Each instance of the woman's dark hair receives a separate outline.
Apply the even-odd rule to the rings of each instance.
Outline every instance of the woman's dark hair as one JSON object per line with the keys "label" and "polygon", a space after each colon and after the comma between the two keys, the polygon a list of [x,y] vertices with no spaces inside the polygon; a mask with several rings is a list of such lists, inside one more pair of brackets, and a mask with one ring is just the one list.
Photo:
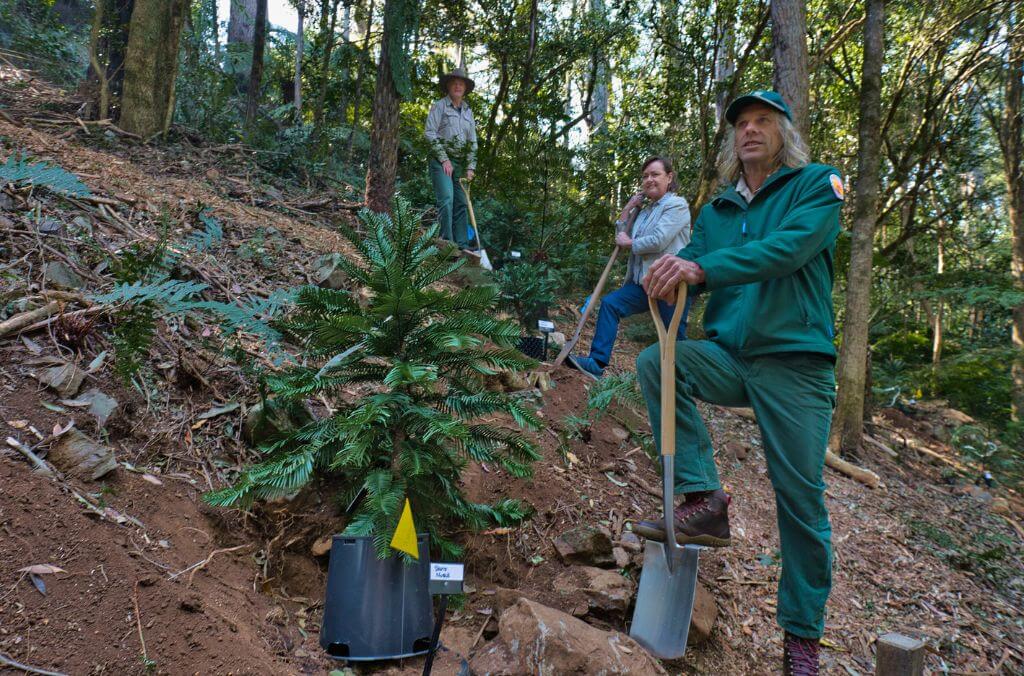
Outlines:
{"label": "woman's dark hair", "polygon": [[660,162],[667,174],[672,174],[673,176],[668,188],[669,191],[676,191],[678,188],[678,182],[675,175],[673,165],[671,159],[666,156],[656,155],[652,155],[644,161],[641,168],[641,172],[647,169],[647,167],[655,162]]}

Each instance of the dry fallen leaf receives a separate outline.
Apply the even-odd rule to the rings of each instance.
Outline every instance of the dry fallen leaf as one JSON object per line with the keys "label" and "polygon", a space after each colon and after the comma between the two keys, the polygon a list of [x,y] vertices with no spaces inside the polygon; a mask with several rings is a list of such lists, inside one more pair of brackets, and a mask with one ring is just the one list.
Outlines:
{"label": "dry fallen leaf", "polygon": [[27,420],[22,420],[12,420],[6,421],[7,425],[15,429],[24,429],[28,427],[29,423]]}
{"label": "dry fallen leaf", "polygon": [[142,479],[150,483],[158,486],[163,485],[161,480],[154,476],[150,474],[143,474]]}
{"label": "dry fallen leaf", "polygon": [[25,572],[38,575],[59,573],[66,572],[65,570],[52,564],[36,564],[19,569],[19,572]]}

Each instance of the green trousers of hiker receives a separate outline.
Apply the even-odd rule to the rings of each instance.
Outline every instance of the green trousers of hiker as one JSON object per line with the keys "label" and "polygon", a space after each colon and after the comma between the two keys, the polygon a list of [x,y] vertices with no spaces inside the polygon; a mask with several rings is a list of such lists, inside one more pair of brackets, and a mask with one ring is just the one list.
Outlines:
{"label": "green trousers of hiker", "polygon": [[453,161],[453,172],[451,177],[446,175],[440,162],[432,158],[429,162],[429,174],[434,190],[441,238],[455,243],[461,248],[470,248],[467,221],[467,204],[465,194],[458,180],[465,176],[465,170],[461,165]]}
{"label": "green trousers of hiker", "polygon": [[[831,588],[831,529],[824,499],[823,467],[835,397],[834,369],[830,357],[812,353],[781,353],[741,359],[714,342],[690,340],[676,343],[676,414],[675,493],[717,490],[721,485],[713,457],[712,443],[693,398],[728,407],[752,407],[761,432],[768,473],[776,495],[777,518],[781,541],[782,569],[778,592],[777,619],[782,628],[800,637],[819,638],[823,633],[825,605]],[[648,408],[656,443],[660,445],[660,373],[659,350],[657,343],[643,351],[638,358],[638,377]]]}

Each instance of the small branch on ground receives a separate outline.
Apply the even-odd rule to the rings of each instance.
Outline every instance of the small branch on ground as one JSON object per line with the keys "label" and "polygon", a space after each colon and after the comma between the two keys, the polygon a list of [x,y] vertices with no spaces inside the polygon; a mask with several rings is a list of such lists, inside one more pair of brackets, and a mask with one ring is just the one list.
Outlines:
{"label": "small branch on ground", "polygon": [[227,553],[252,546],[252,543],[248,543],[238,546],[214,550],[203,560],[195,563],[175,573],[169,575],[169,579],[174,579],[187,572],[191,571],[189,576],[187,585],[191,586],[195,574],[200,570],[207,566],[217,554]]}
{"label": "small branch on ground", "polygon": [[57,313],[61,308],[61,303],[57,301],[51,301],[44,306],[18,314],[0,323],[0,337],[19,332],[24,328],[40,320],[48,318]]}
{"label": "small branch on ground", "polygon": [[825,464],[831,468],[864,484],[871,488],[885,488],[878,475],[872,471],[852,464],[844,460],[830,451],[826,451]]}
{"label": "small branch on ground", "polygon": [[137,629],[142,651],[142,656],[145,663],[149,665],[150,663],[143,634],[140,613],[140,608],[138,600],[138,593],[139,581],[136,579],[133,590],[133,600]]}
{"label": "small branch on ground", "polygon": [[61,672],[54,672],[21,663],[14,660],[1,653],[0,654],[0,663],[10,667],[24,671],[28,673],[41,675],[44,676],[67,676]]}
{"label": "small branch on ground", "polygon": [[55,477],[55,471],[42,459],[37,455],[28,447],[12,437],[6,437],[6,444],[18,451],[28,459],[33,465],[38,473],[53,478]]}

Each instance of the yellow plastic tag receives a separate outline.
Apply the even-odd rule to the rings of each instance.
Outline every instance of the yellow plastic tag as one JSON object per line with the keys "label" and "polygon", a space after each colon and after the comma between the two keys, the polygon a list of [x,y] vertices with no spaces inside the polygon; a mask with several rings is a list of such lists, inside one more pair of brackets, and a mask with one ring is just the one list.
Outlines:
{"label": "yellow plastic tag", "polygon": [[410,504],[408,498],[406,498],[404,508],[390,544],[392,548],[405,552],[415,559],[419,559],[418,552],[418,547],[416,529],[414,523]]}

